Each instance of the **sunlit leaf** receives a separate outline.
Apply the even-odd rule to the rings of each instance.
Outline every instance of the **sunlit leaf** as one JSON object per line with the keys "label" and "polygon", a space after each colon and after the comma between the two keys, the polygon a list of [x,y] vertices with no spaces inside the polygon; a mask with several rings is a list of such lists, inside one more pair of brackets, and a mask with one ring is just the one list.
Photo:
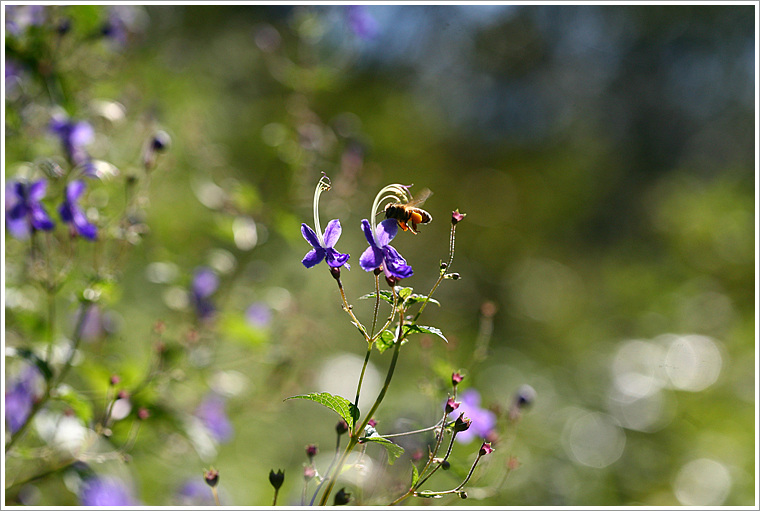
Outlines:
{"label": "sunlit leaf", "polygon": [[348,423],[349,429],[353,429],[355,421],[358,420],[360,413],[357,407],[346,399],[340,396],[336,396],[326,392],[314,393],[303,395],[290,396],[284,400],[297,399],[304,399],[316,402],[336,412]]}
{"label": "sunlit leaf", "polygon": [[391,465],[404,453],[404,449],[400,446],[381,436],[372,436],[370,437],[366,437],[362,439],[362,442],[372,442],[377,443],[383,446],[386,450],[388,454],[388,461]]}

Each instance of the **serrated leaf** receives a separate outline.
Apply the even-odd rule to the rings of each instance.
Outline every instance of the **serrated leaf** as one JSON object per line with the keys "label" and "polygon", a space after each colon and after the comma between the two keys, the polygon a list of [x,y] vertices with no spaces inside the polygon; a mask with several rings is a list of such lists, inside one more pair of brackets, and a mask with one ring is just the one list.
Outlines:
{"label": "serrated leaf", "polygon": [[93,417],[93,411],[91,402],[78,393],[72,388],[67,385],[62,385],[58,390],[56,394],[55,399],[66,403],[73,411],[76,416],[81,419],[84,424],[90,424]]}
{"label": "serrated leaf", "polygon": [[316,402],[338,413],[348,424],[349,430],[353,429],[354,425],[360,414],[359,409],[352,403],[341,396],[336,396],[326,392],[314,393],[309,394],[292,396],[284,400],[297,399],[304,399]]}
{"label": "serrated leaf", "polygon": [[416,325],[412,325],[410,326],[405,326],[405,336],[407,336],[416,333],[426,333],[435,335],[439,337],[448,343],[448,341],[443,334],[441,330],[435,327],[430,326]]}
{"label": "serrated leaf", "polygon": [[384,330],[379,337],[375,343],[375,345],[380,353],[382,353],[387,349],[393,346],[395,338],[395,332],[388,330]]}
{"label": "serrated leaf", "polygon": [[406,300],[408,297],[412,295],[413,289],[414,288],[408,287],[403,287],[398,290],[398,295],[402,300]]}
{"label": "serrated leaf", "polygon": [[362,437],[362,442],[372,442],[377,443],[381,445],[386,449],[388,456],[388,461],[390,465],[393,465],[396,459],[400,457],[404,452],[404,448],[381,436]]}
{"label": "serrated leaf", "polygon": [[440,306],[440,303],[436,300],[429,297],[425,295],[415,294],[411,294],[404,302],[409,306],[427,301]]}
{"label": "serrated leaf", "polygon": [[[387,290],[380,290],[380,299],[381,299],[393,305],[393,296],[391,292]],[[372,292],[359,297],[359,299],[364,299],[375,298],[377,293]]]}
{"label": "serrated leaf", "polygon": [[411,483],[410,487],[414,487],[417,483],[419,479],[419,473],[417,468],[413,461],[412,463],[411,461],[412,469],[412,474]]}

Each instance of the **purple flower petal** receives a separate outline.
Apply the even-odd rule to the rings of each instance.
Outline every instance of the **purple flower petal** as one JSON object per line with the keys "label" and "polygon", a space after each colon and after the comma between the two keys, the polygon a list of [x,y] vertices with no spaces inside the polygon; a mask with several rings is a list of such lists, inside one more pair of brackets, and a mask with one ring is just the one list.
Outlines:
{"label": "purple flower petal", "polygon": [[233,428],[225,412],[225,399],[215,394],[210,394],[201,402],[195,412],[196,417],[200,419],[213,437],[220,442],[225,442],[229,440],[233,433]]}
{"label": "purple flower petal", "polygon": [[216,274],[212,269],[206,267],[198,268],[195,273],[192,286],[193,292],[197,297],[206,298],[215,292],[219,284],[218,278]]}
{"label": "purple flower petal", "polygon": [[371,247],[377,247],[379,248],[370,224],[366,218],[361,221],[361,227],[365,235],[367,241]]}
{"label": "purple flower petal", "polygon": [[326,251],[326,261],[329,266],[334,267],[339,267],[345,265],[350,271],[350,267],[347,263],[350,256],[349,254],[343,254],[338,252],[332,248],[328,248]]}
{"label": "purple flower petal", "polygon": [[391,246],[389,245],[384,247],[385,262],[384,269],[385,273],[391,276],[399,278],[405,278],[410,277],[413,273],[411,266],[409,266],[404,258]]}
{"label": "purple flower petal", "polygon": [[74,147],[81,147],[90,143],[94,137],[94,131],[92,127],[88,122],[82,121],[72,124],[69,136],[69,143]]}
{"label": "purple flower petal", "polygon": [[377,241],[380,247],[384,247],[389,244],[391,240],[395,237],[398,231],[398,222],[394,219],[386,219],[380,223],[377,227]]}
{"label": "purple flower petal", "polygon": [[44,197],[46,193],[47,183],[45,180],[40,180],[33,183],[29,186],[29,192],[28,196],[30,201],[34,202],[38,202]]}
{"label": "purple flower petal", "polygon": [[123,481],[115,478],[107,477],[93,477],[85,481],[80,488],[79,497],[81,504],[85,506],[131,506],[138,505],[130,490]]}
{"label": "purple flower petal", "polygon": [[383,251],[379,248],[375,246],[369,246],[360,257],[360,266],[366,271],[372,271],[379,267],[383,261]]}
{"label": "purple flower petal", "polygon": [[329,222],[326,227],[324,234],[324,248],[332,248],[337,242],[341,234],[342,230],[339,220],[335,219]]}
{"label": "purple flower petal", "polygon": [[319,242],[318,237],[315,232],[311,227],[304,223],[302,223],[301,232],[303,236],[310,245],[316,249],[320,249],[322,248]]}
{"label": "purple flower petal", "polygon": [[66,188],[65,195],[67,200],[72,203],[77,201],[84,191],[86,186],[84,182],[79,180],[75,180],[69,184]]}
{"label": "purple flower petal", "polygon": [[245,313],[247,322],[254,326],[262,328],[268,326],[272,317],[272,312],[269,306],[261,302],[250,304]]}
{"label": "purple flower petal", "polygon": [[308,252],[304,258],[302,259],[302,263],[306,268],[310,268],[316,265],[323,260],[326,256],[326,251],[320,247],[317,247]]}
{"label": "purple flower petal", "polygon": [[41,205],[38,203],[31,206],[31,213],[32,225],[35,229],[42,230],[52,230],[55,225],[47,213]]}

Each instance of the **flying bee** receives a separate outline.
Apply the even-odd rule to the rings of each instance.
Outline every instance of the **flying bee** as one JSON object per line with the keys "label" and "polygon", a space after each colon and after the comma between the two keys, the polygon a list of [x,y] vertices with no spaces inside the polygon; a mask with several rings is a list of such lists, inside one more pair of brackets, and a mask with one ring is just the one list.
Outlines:
{"label": "flying bee", "polygon": [[432,217],[429,213],[417,206],[421,206],[432,193],[429,189],[424,189],[416,199],[413,199],[406,203],[390,203],[385,206],[385,215],[386,219],[396,219],[402,230],[409,230],[414,234],[418,234],[417,227],[418,224],[426,224],[432,221]]}

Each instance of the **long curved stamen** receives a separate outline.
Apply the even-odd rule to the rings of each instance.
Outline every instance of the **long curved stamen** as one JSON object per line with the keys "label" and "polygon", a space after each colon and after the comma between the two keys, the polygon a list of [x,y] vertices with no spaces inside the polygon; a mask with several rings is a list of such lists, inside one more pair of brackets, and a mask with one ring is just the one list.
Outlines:
{"label": "long curved stamen", "polygon": [[407,203],[412,199],[412,195],[407,189],[413,185],[390,184],[386,186],[379,191],[374,200],[371,213],[370,220],[372,228],[372,233],[376,232],[376,217],[379,212],[378,208],[382,202],[389,200],[393,202]]}
{"label": "long curved stamen", "polygon": [[314,197],[313,204],[314,224],[317,237],[321,246],[324,246],[324,240],[319,218],[318,206],[321,193],[330,189],[331,187],[330,179],[324,173],[323,174],[316,187]]}

